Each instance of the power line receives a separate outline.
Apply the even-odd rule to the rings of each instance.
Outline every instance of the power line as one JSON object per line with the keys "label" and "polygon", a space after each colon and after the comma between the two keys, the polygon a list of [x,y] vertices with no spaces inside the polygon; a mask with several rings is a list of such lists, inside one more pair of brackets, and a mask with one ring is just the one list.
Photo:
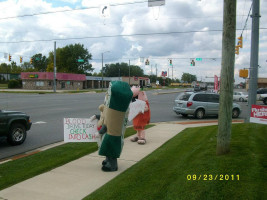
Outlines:
{"label": "power line", "polygon": [[252,1],[250,9],[245,22],[244,28],[242,30],[241,35],[242,37],[243,32],[245,29],[247,25],[248,19],[250,15],[251,10],[252,10],[253,3]]}
{"label": "power line", "polygon": [[[194,33],[199,33],[216,32],[220,32],[224,31],[221,29],[217,29],[219,30],[205,30],[193,31],[195,30],[189,31],[175,31],[171,32],[145,33],[127,34],[110,35],[96,36],[79,37],[67,38],[58,38],[48,39],[32,40],[16,41],[4,42],[0,42],[0,44],[11,44],[22,43],[41,42],[59,41],[72,40],[92,39],[108,38],[119,37],[129,37],[140,36],[144,36],[163,35],[179,34]],[[267,29],[267,28],[259,28],[262,29]],[[238,30],[243,30],[241,29],[235,29]]]}
{"label": "power line", "polygon": [[[79,11],[93,9],[97,9],[100,7],[98,6],[90,6],[92,7],[82,8],[78,8],[62,10],[54,11],[43,12],[39,13],[27,14],[15,16],[0,18],[0,20],[12,19],[16,18],[29,17],[41,15],[52,14],[57,13],[70,12],[75,11]],[[143,3],[147,3],[147,1],[138,1],[134,2],[119,3],[115,4],[110,4],[110,6],[119,6],[135,4]],[[153,0],[156,1],[160,1],[158,0]]]}

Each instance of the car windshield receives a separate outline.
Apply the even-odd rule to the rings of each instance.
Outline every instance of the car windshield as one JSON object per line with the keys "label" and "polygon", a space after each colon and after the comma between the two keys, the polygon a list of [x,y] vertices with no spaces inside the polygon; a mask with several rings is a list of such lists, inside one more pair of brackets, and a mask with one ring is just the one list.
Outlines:
{"label": "car windshield", "polygon": [[188,100],[191,95],[191,93],[182,93],[184,94],[180,94],[177,98],[177,100],[179,100],[188,101]]}

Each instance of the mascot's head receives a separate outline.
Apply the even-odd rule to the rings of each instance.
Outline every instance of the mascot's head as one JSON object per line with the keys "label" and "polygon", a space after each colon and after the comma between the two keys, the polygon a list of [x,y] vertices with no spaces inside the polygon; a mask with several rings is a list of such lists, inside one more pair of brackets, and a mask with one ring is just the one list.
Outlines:
{"label": "mascot's head", "polygon": [[131,89],[133,93],[133,97],[134,97],[138,96],[140,89],[140,87],[134,86],[132,86]]}
{"label": "mascot's head", "polygon": [[142,89],[142,88],[134,86],[132,86],[131,89],[133,93],[133,97],[132,102],[133,102],[137,99],[144,101],[147,101],[148,99],[146,94]]}
{"label": "mascot's head", "polygon": [[138,97],[140,91],[140,87],[134,86],[133,87],[132,85],[131,90],[133,94],[132,102],[133,102],[137,101],[135,100],[139,98]]}
{"label": "mascot's head", "polygon": [[144,91],[140,91],[138,95],[138,99],[144,101],[148,101],[148,99],[146,93]]}

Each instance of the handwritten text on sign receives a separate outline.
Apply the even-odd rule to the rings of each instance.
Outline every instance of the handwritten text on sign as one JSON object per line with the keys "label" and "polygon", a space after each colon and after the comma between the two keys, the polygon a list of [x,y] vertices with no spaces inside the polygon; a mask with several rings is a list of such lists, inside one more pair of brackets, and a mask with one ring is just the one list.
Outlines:
{"label": "handwritten text on sign", "polygon": [[96,139],[97,133],[97,120],[90,121],[89,119],[83,118],[64,118],[64,142],[97,142],[97,137]]}

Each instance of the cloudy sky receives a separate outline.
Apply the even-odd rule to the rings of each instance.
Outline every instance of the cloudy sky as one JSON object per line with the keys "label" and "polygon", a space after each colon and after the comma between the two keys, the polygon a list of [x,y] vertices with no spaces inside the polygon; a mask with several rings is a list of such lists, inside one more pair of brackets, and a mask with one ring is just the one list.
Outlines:
{"label": "cloudy sky", "polygon": [[[222,33],[223,19],[223,0],[166,0],[164,6],[148,7],[148,2],[144,0],[15,0],[0,0],[0,63],[8,62],[4,55],[11,54],[13,60],[19,64],[19,57],[22,56],[24,61],[29,61],[31,56],[40,53],[48,57],[48,53],[54,50],[54,41],[59,48],[71,44],[79,43],[84,45],[92,55],[92,64],[95,72],[99,72],[102,64],[101,57],[103,52],[104,63],[110,63],[123,62],[138,65],[148,74],[156,74],[160,77],[161,71],[168,71],[170,78],[180,78],[183,73],[195,74],[199,80],[212,81],[215,74],[220,77],[221,63]],[[252,19],[248,16],[252,0],[237,0],[237,12],[236,37],[243,35],[243,46],[235,61],[235,82],[244,81],[239,76],[239,70],[250,66],[251,31]],[[259,77],[267,77],[267,0],[261,0],[260,11],[259,66]],[[196,61],[196,66],[190,66],[191,58],[202,58],[202,61]],[[151,65],[145,66],[143,59],[149,59]],[[168,64],[171,58],[173,67]],[[105,12],[101,10],[106,6]]]}

